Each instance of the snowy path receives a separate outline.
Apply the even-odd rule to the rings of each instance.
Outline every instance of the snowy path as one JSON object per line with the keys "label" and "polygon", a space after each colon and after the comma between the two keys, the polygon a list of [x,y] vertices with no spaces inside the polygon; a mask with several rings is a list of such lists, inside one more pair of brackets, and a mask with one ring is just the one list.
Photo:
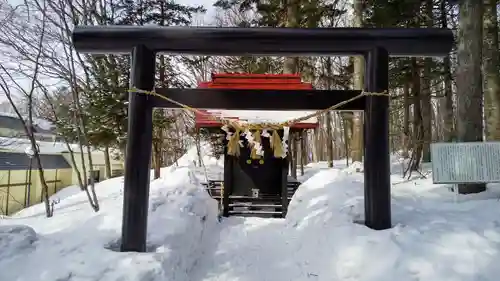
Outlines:
{"label": "snowy path", "polygon": [[219,241],[200,261],[191,276],[192,281],[289,281],[304,280],[327,281],[337,280],[376,281],[426,280],[437,281],[471,281],[496,280],[500,272],[497,262],[500,258],[500,195],[498,187],[491,187],[487,193],[470,196],[457,196],[449,192],[445,186],[432,185],[428,179],[403,182],[397,174],[393,178],[393,183],[398,183],[393,190],[393,216],[394,228],[384,231],[374,231],[351,221],[362,218],[363,209],[362,190],[362,175],[334,169],[318,173],[301,189],[291,206],[290,213],[286,220],[230,217],[220,223]]}
{"label": "snowy path", "polygon": [[[283,231],[284,220],[275,219],[249,218],[231,217],[221,221],[221,230],[219,238],[210,255],[209,252],[203,259],[203,263],[199,264],[197,268],[193,273],[192,280],[208,280],[212,281],[235,280],[235,276],[245,276],[243,280],[257,280],[268,281],[283,280],[276,276],[275,272],[283,271],[291,265],[284,261],[284,254],[287,250],[291,250],[287,245],[287,241],[279,240],[280,232]],[[292,255],[291,251],[285,257]]]}

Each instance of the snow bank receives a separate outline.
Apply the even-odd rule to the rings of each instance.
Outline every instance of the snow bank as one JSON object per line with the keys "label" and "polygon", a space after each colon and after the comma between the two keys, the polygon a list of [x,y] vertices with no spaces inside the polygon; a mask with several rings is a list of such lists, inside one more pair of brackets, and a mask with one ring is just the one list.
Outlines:
{"label": "snow bank", "polygon": [[[381,231],[371,230],[360,223],[363,219],[363,174],[356,171],[360,164],[345,168],[323,169],[318,163],[307,168],[316,171],[298,190],[291,202],[287,219],[281,220],[230,217],[223,222],[219,244],[197,273],[198,280],[211,281],[236,280],[317,280],[321,281],[342,280],[373,281],[427,280],[440,281],[498,280],[500,269],[496,263],[500,258],[500,190],[499,186],[490,186],[488,192],[479,195],[461,196],[451,193],[446,185],[433,185],[430,179],[419,179],[404,181],[399,174],[392,175],[393,229]],[[395,160],[394,168],[399,164]]]}
{"label": "snow bank", "polygon": [[[27,148],[31,149],[31,143],[29,139],[25,138],[0,137],[0,149],[12,152],[26,153]],[[40,154],[57,154],[64,153],[69,151],[66,144],[62,142],[56,142],[38,141],[37,139],[37,144],[39,148]],[[80,151],[79,145],[75,144],[69,144],[72,151],[76,152]],[[92,148],[92,153],[103,153],[96,149]],[[87,153],[87,147],[84,147],[84,152]]]}
{"label": "snow bank", "polygon": [[13,255],[17,255],[29,253],[34,247],[34,243],[37,239],[36,232],[31,228],[27,226],[23,225],[0,225],[0,247],[2,250],[0,253],[0,260],[8,258]]}
{"label": "snow bank", "polygon": [[458,196],[452,193],[443,185],[433,185],[430,179],[423,179],[404,183],[399,176],[393,176],[393,218],[394,228],[386,231],[374,231],[354,222],[363,220],[363,174],[353,173],[350,168],[342,170],[333,170],[320,172],[307,181],[299,190],[290,205],[286,226],[286,230],[294,243],[288,243],[291,247],[288,251],[296,252],[293,263],[301,264],[316,275],[316,280],[496,280],[500,270],[495,263],[500,257],[500,234],[498,190],[493,186],[487,194],[471,196]]}
{"label": "snow bank", "polygon": [[[209,110],[207,111],[213,114],[228,118],[237,118],[242,121],[245,121],[249,123],[258,123],[269,122],[273,123],[282,122],[303,117],[315,112],[313,111],[266,111],[244,110]],[[318,122],[317,117],[312,117],[308,119],[298,123],[314,123]]]}
{"label": "snow bank", "polygon": [[[117,280],[151,281],[155,280],[188,281],[189,273],[203,254],[205,244],[210,245],[217,222],[217,204],[206,192],[188,168],[178,168],[171,171],[168,178],[151,182],[148,228],[148,253],[122,253],[111,250],[118,246],[121,231],[122,199],[123,178],[117,178],[99,183],[97,189],[102,210],[95,214],[86,201],[85,193],[81,193],[68,197],[55,206],[55,216],[49,219],[44,218],[43,206],[39,205],[26,209],[11,218],[0,221],[0,246],[2,250],[0,257],[0,280],[19,281],[90,280],[110,281]],[[19,254],[23,247],[29,254]],[[13,237],[17,237],[18,242],[12,244]],[[19,224],[25,227],[16,228]]]}
{"label": "snow bank", "polygon": [[[433,185],[427,170],[421,172],[429,178],[413,177],[411,181],[401,179],[401,163],[396,156],[392,157],[392,216],[394,228],[382,231],[371,230],[362,224],[364,213],[362,164],[354,163],[347,167],[344,160],[334,162],[334,168],[328,168],[325,162],[305,166],[304,182],[291,200],[287,219],[269,219],[230,217],[217,223],[216,204],[200,186],[199,181],[204,178],[204,170],[192,163],[198,159],[195,147],[178,161],[179,167],[164,168],[160,179],[152,182],[149,211],[148,245],[149,253],[121,253],[106,249],[116,247],[120,236],[123,178],[116,178],[98,184],[97,189],[102,207],[99,213],[91,212],[83,192],[66,197],[56,207],[55,217],[48,219],[44,218],[43,204],[22,211],[13,217],[0,221],[0,280],[17,281],[82,281],[133,281],[224,281],[231,280],[254,281],[289,281],[293,280],[336,281],[403,281],[414,280],[437,281],[497,281],[500,270],[496,263],[500,256],[500,185],[490,185],[488,191],[481,194],[462,196],[449,191],[449,185]],[[222,173],[222,163],[208,156],[209,147],[203,146],[202,153],[206,167],[212,178]]]}
{"label": "snow bank", "polygon": [[[199,166],[199,158],[197,148],[194,146],[190,149],[181,157],[180,157],[176,163],[177,167],[188,167],[196,176],[200,182],[207,182],[208,179],[213,180],[223,180],[223,168],[224,160],[222,155],[220,159],[216,159],[212,154],[212,148],[210,144],[206,142],[202,142],[200,148],[200,153],[202,157],[202,166]],[[173,166],[162,169],[162,173],[167,172],[176,167],[174,164]]]}
{"label": "snow bank", "polygon": [[[42,129],[43,130],[49,131],[55,129],[55,125],[51,122],[47,120],[39,118],[32,118],[33,124],[34,125]],[[13,118],[18,119],[19,119],[19,116],[17,114],[13,113],[4,112],[0,112],[0,116],[4,116]],[[23,116],[23,120],[28,120],[28,118],[27,116]]]}
{"label": "snow bank", "polygon": [[[212,148],[210,144],[206,142],[201,142],[200,149],[200,154],[202,157],[203,164],[206,166],[216,165],[217,166],[223,166],[223,157],[217,159],[212,156]],[[188,150],[183,156],[178,159],[177,164],[180,166],[191,166],[198,165],[199,158],[198,153],[198,149],[194,146]]]}
{"label": "snow bank", "polygon": [[50,200],[55,200],[53,201],[59,202],[64,199],[68,198],[81,193],[82,191],[78,185],[73,185],[64,188],[58,191],[54,194],[50,196]]}

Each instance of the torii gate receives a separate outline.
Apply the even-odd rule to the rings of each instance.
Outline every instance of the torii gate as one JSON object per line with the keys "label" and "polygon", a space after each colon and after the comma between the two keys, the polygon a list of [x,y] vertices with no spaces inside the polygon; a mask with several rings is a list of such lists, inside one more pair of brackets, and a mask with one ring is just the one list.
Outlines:
{"label": "torii gate", "polygon": [[[79,26],[73,30],[73,41],[76,51],[84,53],[109,54],[113,53],[132,54],[131,77],[131,86],[143,90],[154,89],[155,59],[157,53],[236,56],[245,55],[288,56],[327,55],[363,55],[366,61],[365,90],[369,92],[382,92],[388,90],[388,56],[445,56],[451,51],[453,40],[452,30],[447,29],[425,28],[227,28],[201,27],[116,26]],[[122,240],[121,251],[146,251],[146,244],[152,129],[152,107],[178,108],[179,106],[154,96],[141,93],[130,93],[127,148],[125,171]],[[364,146],[365,226],[379,230],[391,228],[391,220],[389,140],[389,98],[385,96],[367,96],[339,108],[345,110],[365,110],[364,135]],[[319,110],[361,94],[359,90],[296,90],[194,89],[169,89],[156,89],[159,94],[192,107],[203,109],[266,110]]]}

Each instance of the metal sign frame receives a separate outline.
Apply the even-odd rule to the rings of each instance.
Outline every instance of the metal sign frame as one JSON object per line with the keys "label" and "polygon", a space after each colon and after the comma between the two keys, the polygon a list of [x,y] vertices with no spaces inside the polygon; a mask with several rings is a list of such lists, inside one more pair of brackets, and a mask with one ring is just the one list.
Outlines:
{"label": "metal sign frame", "polygon": [[435,143],[431,144],[431,152],[432,172],[433,182],[437,184],[451,184],[474,183],[487,183],[500,182],[500,142],[464,142],[460,143]]}

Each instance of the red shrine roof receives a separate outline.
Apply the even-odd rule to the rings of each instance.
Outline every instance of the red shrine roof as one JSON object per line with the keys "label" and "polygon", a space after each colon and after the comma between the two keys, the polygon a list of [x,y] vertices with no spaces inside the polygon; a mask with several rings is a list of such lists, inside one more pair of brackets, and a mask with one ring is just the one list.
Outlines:
{"label": "red shrine roof", "polygon": [[[312,84],[302,82],[299,74],[236,74],[222,73],[220,74],[212,74],[212,81],[202,82],[198,83],[198,88],[229,89],[259,89],[282,90],[300,90],[313,89]],[[255,122],[281,122],[307,115],[311,111],[252,111],[230,110],[200,110],[215,116],[223,117],[231,119],[246,121],[250,123]],[[202,114],[195,114],[195,123],[196,127],[218,127],[222,126],[219,122],[215,121],[207,116]],[[310,129],[318,127],[318,122],[316,118],[311,119],[292,125],[292,128],[301,129]]]}

